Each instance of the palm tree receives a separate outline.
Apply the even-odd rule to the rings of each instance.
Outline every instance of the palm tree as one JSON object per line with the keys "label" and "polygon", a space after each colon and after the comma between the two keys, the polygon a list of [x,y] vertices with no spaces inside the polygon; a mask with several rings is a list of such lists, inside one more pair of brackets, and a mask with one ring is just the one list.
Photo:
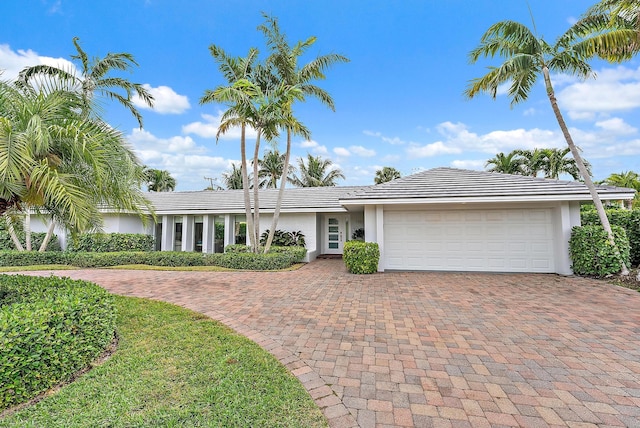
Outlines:
{"label": "palm tree", "polygon": [[340,169],[331,169],[333,162],[328,159],[323,159],[319,156],[314,156],[308,154],[306,163],[301,157],[298,161],[300,176],[294,174],[291,180],[292,184],[298,187],[323,187],[336,186],[337,179],[345,179],[344,175]]}
{"label": "palm tree", "polygon": [[391,181],[396,179],[401,178],[401,172],[396,169],[392,167],[386,167],[386,166],[381,169],[377,170],[375,176],[374,180],[375,184],[380,184]]}
{"label": "palm tree", "polygon": [[579,37],[573,28],[558,38],[552,46],[542,38],[538,38],[528,27],[513,21],[503,21],[492,25],[482,37],[479,46],[470,52],[470,59],[473,64],[481,57],[493,57],[497,55],[504,57],[506,61],[497,67],[492,67],[486,75],[472,80],[465,92],[467,97],[472,98],[480,93],[489,93],[495,100],[500,86],[505,83],[509,84],[508,94],[512,105],[525,101],[538,78],[542,75],[550,104],[580,173],[590,192],[601,222],[608,235],[611,245],[616,249],[622,265],[621,274],[628,275],[628,270],[617,249],[609,222],[596,189],[585,164],[572,138],[559,108],[550,76],[551,70],[586,78],[593,76],[592,68],[585,60],[591,48],[591,41],[587,35]]}
{"label": "palm tree", "polygon": [[[0,216],[10,211],[20,212],[28,207],[43,215],[51,216],[52,220],[66,228],[74,235],[78,232],[100,228],[101,218],[98,206],[105,205],[118,209],[129,210],[142,214],[143,208],[150,209],[150,204],[144,198],[139,190],[142,168],[120,132],[93,116],[87,117],[79,114],[83,101],[78,93],[52,87],[35,88],[25,83],[0,82]],[[44,247],[49,240],[45,238]]]}
{"label": "palm tree", "polygon": [[[540,173],[544,174],[544,178],[557,179],[563,174],[568,174],[575,180],[580,180],[580,174],[575,159],[566,157],[570,154],[570,149],[544,148],[545,149],[522,150],[516,150],[512,153],[519,155],[522,162],[523,175],[535,177]],[[590,176],[590,164],[585,160],[585,166]]]}
{"label": "palm tree", "polygon": [[[57,79],[57,84],[63,82],[69,90],[76,90],[80,92],[81,100],[81,110],[85,116],[91,113],[96,113],[96,108],[93,97],[97,94],[110,100],[115,100],[129,110],[138,122],[140,128],[143,128],[143,118],[132,102],[132,97],[134,93],[151,108],[153,104],[154,98],[141,84],[131,82],[124,78],[107,76],[113,70],[129,71],[133,67],[139,65],[130,53],[109,53],[103,58],[96,58],[90,59],[80,45],[78,36],[72,40],[78,55],[71,55],[72,59],[80,62],[80,70],[81,76],[77,76],[70,70],[63,70],[54,66],[42,65],[27,67],[19,73],[18,81],[22,84],[26,84],[32,79],[40,77],[39,85],[43,83],[42,78],[45,85],[52,85],[45,79]],[[122,90],[127,94],[125,96],[115,91],[116,88]]]}
{"label": "palm tree", "polygon": [[175,178],[172,177],[169,171],[165,170],[161,170],[149,168],[146,168],[144,173],[147,184],[147,191],[160,192],[174,191],[177,184]]}
{"label": "palm tree", "polygon": [[603,184],[620,187],[635,189],[636,191],[635,197],[631,203],[631,207],[634,207],[640,204],[640,176],[636,172],[630,171],[624,171],[620,173],[615,173],[611,174],[608,178],[603,181]]}
{"label": "palm tree", "polygon": [[236,164],[232,164],[232,170],[222,173],[222,181],[226,189],[233,190],[237,190],[244,189],[244,180],[243,176],[242,167],[238,167]]}
{"label": "palm tree", "polygon": [[[587,57],[597,56],[612,62],[619,62],[630,59],[640,51],[640,4],[634,0],[602,0],[587,11],[587,14],[572,27],[577,36],[583,36],[588,35],[589,49],[586,53]],[[603,25],[607,27],[605,31],[602,31]]]}
{"label": "palm tree", "polygon": [[250,87],[248,84],[253,72],[258,54],[258,49],[250,48],[246,57],[230,57],[220,46],[212,45],[208,48],[226,81],[226,85],[221,85],[213,90],[207,90],[200,100],[200,104],[214,103],[224,103],[228,105],[228,110],[223,114],[222,121],[216,136],[218,142],[219,137],[238,125],[241,131],[240,141],[241,161],[240,173],[242,181],[242,187],[236,187],[244,189],[244,196],[245,212],[250,245],[253,250],[257,249],[257,237],[254,231],[246,152],[246,128],[250,123],[250,115],[253,109],[253,102],[250,95],[241,89]]}
{"label": "palm tree", "polygon": [[519,153],[513,151],[506,155],[501,152],[494,157],[486,161],[485,168],[492,166],[486,171],[499,173],[520,175],[524,175],[523,160]]}
{"label": "palm tree", "polygon": [[[286,155],[279,152],[277,148],[272,149],[264,152],[263,157],[258,163],[259,167],[259,177],[264,180],[261,183],[261,187],[272,188],[278,188],[278,180],[282,177],[284,169],[284,164]],[[290,165],[288,169],[289,170],[287,176],[295,172],[295,168]]]}
{"label": "palm tree", "polygon": [[[316,37],[310,37],[304,41],[300,41],[292,47],[289,43],[285,34],[281,32],[276,18],[263,14],[266,22],[258,28],[263,32],[271,53],[266,63],[276,72],[272,80],[282,86],[283,97],[281,126],[285,127],[287,134],[287,141],[283,171],[289,171],[292,135],[300,135],[307,139],[311,138],[310,133],[294,116],[292,106],[295,101],[305,101],[307,96],[313,96],[335,112],[335,108],[333,100],[329,93],[312,83],[314,80],[325,79],[324,71],[334,64],[350,60],[344,56],[336,54],[321,55],[300,68],[298,64],[299,58],[317,41]],[[277,199],[269,235],[265,245],[265,253],[269,250],[275,234],[287,179],[287,175],[282,175],[280,188]]]}

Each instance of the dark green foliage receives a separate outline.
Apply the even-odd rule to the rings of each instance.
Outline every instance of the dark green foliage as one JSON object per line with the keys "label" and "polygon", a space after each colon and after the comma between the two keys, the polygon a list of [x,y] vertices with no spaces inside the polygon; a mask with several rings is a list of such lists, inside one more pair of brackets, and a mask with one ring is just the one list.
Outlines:
{"label": "dark green foliage", "polygon": [[108,252],[131,251],[154,251],[154,237],[150,235],[144,234],[111,233],[106,234],[82,234],[76,240],[69,243],[68,251],[79,252]]}
{"label": "dark green foliage", "polygon": [[[15,246],[9,234],[6,230],[0,230],[0,251],[9,250],[16,250]],[[43,232],[31,232],[32,250],[38,250],[47,234]],[[61,248],[58,239],[56,235],[53,234],[47,246],[47,251],[61,251]],[[25,236],[24,232],[17,232],[18,239],[20,240],[24,248],[25,246]]]}
{"label": "dark green foliage", "polygon": [[378,243],[355,241],[349,241],[344,244],[343,255],[343,259],[349,272],[356,274],[371,274],[377,272],[380,255]]}
{"label": "dark green foliage", "polygon": [[72,374],[85,367],[101,354],[114,337],[115,325],[115,310],[112,296],[103,289],[92,283],[64,278],[11,275],[0,275],[0,287],[3,297],[0,306],[0,390],[0,410],[25,401],[61,382],[69,379]]}
{"label": "dark green foliage", "polygon": [[[245,245],[229,246],[236,250],[223,254],[207,254],[191,252],[172,252],[168,251],[138,252],[118,252],[106,253],[84,252],[26,252],[8,251],[0,252],[0,266],[20,266],[58,264],[64,264],[84,268],[95,268],[137,264],[155,266],[179,267],[188,266],[217,266],[235,269],[264,270],[283,269],[303,260],[307,251],[302,247],[272,247],[269,254],[258,254],[248,253]],[[239,254],[246,254],[246,256],[235,257]],[[240,252],[244,247],[244,253]],[[246,264],[242,264],[243,260]]]}
{"label": "dark green foliage", "polygon": [[[608,239],[607,235],[602,226],[588,225],[586,226],[577,226],[573,228],[569,244],[572,263],[572,268],[575,274],[580,275],[590,275],[602,277],[612,274],[618,274],[621,270],[621,263]],[[615,240],[624,262],[628,265],[629,261],[630,248],[628,239],[624,229],[619,226],[612,225]]]}
{"label": "dark green foliage", "polygon": [[355,240],[364,241],[365,232],[363,227],[358,229],[356,229],[352,234],[352,239]]}
{"label": "dark green foliage", "polygon": [[[611,224],[623,227],[629,240],[631,264],[636,265],[640,264],[640,209],[629,210],[618,208],[612,208],[605,210]],[[581,225],[600,225],[599,218],[595,209],[589,209],[583,208],[581,211]]]}
{"label": "dark green foliage", "polygon": [[226,246],[224,250],[226,254],[227,253],[245,253],[250,252],[250,247],[245,244],[231,244]]}
{"label": "dark green foliage", "polygon": [[[295,231],[289,232],[281,230],[276,230],[274,233],[274,237],[271,245],[278,246],[286,247],[293,246],[298,246],[305,247],[305,235],[300,231]],[[264,246],[266,243],[270,230],[267,230],[261,234],[260,240],[260,244]]]}

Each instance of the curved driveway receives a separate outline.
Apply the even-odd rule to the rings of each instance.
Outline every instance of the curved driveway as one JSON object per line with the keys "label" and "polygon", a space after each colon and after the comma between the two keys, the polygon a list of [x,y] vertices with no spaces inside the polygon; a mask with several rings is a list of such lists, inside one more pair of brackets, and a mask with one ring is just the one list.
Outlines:
{"label": "curved driveway", "polygon": [[365,276],[348,275],[341,260],[318,260],[294,272],[185,272],[90,270],[57,272],[62,275],[91,280],[118,294],[168,301],[198,311],[224,323],[268,349],[300,379],[323,410],[332,427],[415,426],[425,427],[554,426],[596,427],[613,426],[640,427],[640,293],[592,280],[545,275],[438,273],[388,273]]}

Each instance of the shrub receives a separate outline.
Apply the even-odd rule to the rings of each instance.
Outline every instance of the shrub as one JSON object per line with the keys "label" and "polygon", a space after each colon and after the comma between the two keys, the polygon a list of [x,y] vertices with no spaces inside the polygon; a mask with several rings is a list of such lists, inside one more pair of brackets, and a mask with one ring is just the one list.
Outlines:
{"label": "shrub", "polygon": [[0,266],[22,266],[37,265],[60,264],[69,264],[69,254],[64,252],[50,251],[40,253],[36,251],[26,252],[27,251],[21,252],[13,250],[11,251],[0,251]]}
{"label": "shrub", "polygon": [[353,240],[364,241],[365,233],[365,232],[364,228],[357,228],[352,234],[352,238]]}
{"label": "shrub", "polygon": [[[294,246],[298,246],[305,247],[305,235],[301,231],[297,231],[289,232],[281,230],[276,230],[274,233],[274,237],[271,245],[285,247]],[[260,245],[265,245],[269,235],[270,231],[268,229],[261,234],[260,241]]]}
{"label": "shrub", "polygon": [[[0,251],[9,250],[16,250],[15,246],[9,234],[6,230],[0,230]],[[38,250],[47,234],[43,232],[31,232],[32,250]],[[53,234],[47,246],[47,251],[61,251],[61,247],[56,235]],[[25,235],[24,232],[17,233],[19,239],[24,248],[26,245]]]}
{"label": "shrub", "polygon": [[248,253],[250,250],[249,246],[248,246],[244,244],[230,244],[225,247],[224,252],[227,253]]}
{"label": "shrub", "polygon": [[3,297],[0,302],[0,386],[0,409],[23,402],[61,382],[68,380],[74,373],[85,367],[101,354],[114,337],[115,325],[115,313],[112,295],[93,283],[65,278],[0,275],[0,293]]}
{"label": "shrub", "polygon": [[[608,239],[607,235],[602,226],[586,225],[588,226],[577,226],[573,228],[569,244],[573,270],[576,275],[593,275],[601,277],[620,272],[621,268],[621,263]],[[614,238],[623,259],[628,266],[629,263],[629,241],[623,228],[613,225]]]}
{"label": "shrub", "polygon": [[75,240],[69,243],[67,250],[75,252],[110,252],[133,251],[154,251],[154,236],[143,234],[116,233],[100,234],[90,233],[81,235]]}
{"label": "shrub", "polygon": [[349,241],[344,244],[343,255],[343,259],[349,272],[356,274],[371,274],[377,272],[380,255],[378,243],[355,241]]}
{"label": "shrub", "polygon": [[[619,209],[609,209],[605,210],[611,224],[624,228],[629,240],[630,248],[630,258],[633,265],[640,265],[640,209],[631,210]],[[600,225],[600,221],[597,212],[593,209],[583,209],[581,212],[581,221],[582,225]]]}

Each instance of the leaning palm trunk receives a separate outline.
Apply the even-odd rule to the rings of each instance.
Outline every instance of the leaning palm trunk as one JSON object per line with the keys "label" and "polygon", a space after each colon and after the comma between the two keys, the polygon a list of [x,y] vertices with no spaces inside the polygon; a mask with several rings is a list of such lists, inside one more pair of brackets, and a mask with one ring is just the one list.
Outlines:
{"label": "leaning palm trunk", "polygon": [[594,184],[577,148],[574,143],[561,113],[559,109],[549,74],[549,69],[544,65],[542,69],[547,94],[558,123],[578,168],[590,193],[598,214],[600,220],[604,229],[607,233],[609,241],[613,248],[615,253],[621,264],[621,275],[625,276],[629,276],[629,271],[615,242],[614,236],[607,216]]}
{"label": "leaning palm trunk", "polygon": [[253,226],[253,219],[251,205],[251,201],[249,189],[249,185],[247,165],[246,152],[245,132],[246,126],[242,123],[241,130],[241,164],[243,188],[245,211],[247,225],[246,229],[250,242],[250,247],[253,249],[255,245],[255,238]]}
{"label": "leaning palm trunk", "polygon": [[39,248],[38,252],[45,252],[49,242],[53,235],[53,232],[55,227],[55,223],[52,218],[50,223],[46,234],[40,247]]}
{"label": "leaning palm trunk", "polygon": [[12,240],[15,246],[18,251],[24,251],[24,248],[20,242],[20,241],[15,231],[14,227],[13,222],[9,214],[5,211],[4,215],[6,224],[7,225],[7,229]]}
{"label": "leaning palm trunk", "polygon": [[258,128],[257,133],[253,162],[253,178],[254,208],[253,217],[254,227],[253,234],[255,238],[252,248],[252,252],[257,253],[259,252],[260,223],[259,200],[259,173],[258,169],[259,165],[259,153],[261,132]]}
{"label": "leaning palm trunk", "polygon": [[288,177],[291,147],[291,129],[287,127],[287,145],[283,168],[283,173],[281,179],[281,184],[279,189],[271,226],[267,240],[264,249],[264,253],[268,252],[273,241],[279,218],[284,191]]}

